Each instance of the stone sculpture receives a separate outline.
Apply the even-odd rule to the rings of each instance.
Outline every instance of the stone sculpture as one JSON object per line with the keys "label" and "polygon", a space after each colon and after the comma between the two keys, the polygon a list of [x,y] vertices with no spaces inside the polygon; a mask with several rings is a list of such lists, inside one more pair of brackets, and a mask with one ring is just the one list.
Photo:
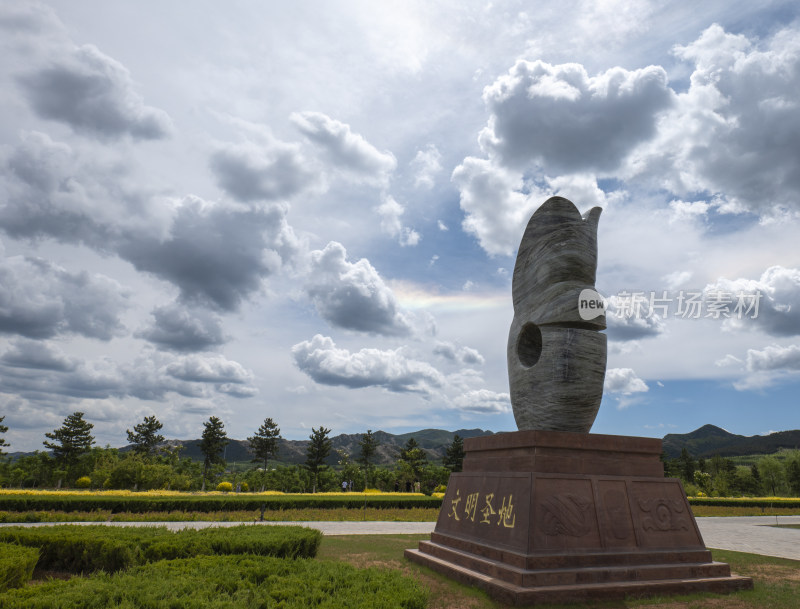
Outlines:
{"label": "stone sculpture", "polygon": [[[607,355],[606,335],[600,332],[607,327],[602,302],[594,291],[597,263],[597,229],[601,208],[595,207],[582,216],[572,202],[562,197],[551,197],[532,216],[521,240],[513,276],[512,290],[514,317],[510,330],[507,351],[511,403],[519,430],[550,430],[588,433],[595,419],[602,397]],[[586,313],[588,306],[598,306],[595,313]]]}

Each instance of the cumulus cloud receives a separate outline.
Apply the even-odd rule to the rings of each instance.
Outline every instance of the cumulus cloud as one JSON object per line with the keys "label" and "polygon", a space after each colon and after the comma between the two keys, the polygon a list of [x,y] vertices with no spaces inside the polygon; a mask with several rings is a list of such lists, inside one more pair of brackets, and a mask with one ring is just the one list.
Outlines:
{"label": "cumulus cloud", "polygon": [[449,342],[439,341],[434,348],[433,352],[438,355],[449,361],[466,365],[481,365],[485,363],[485,359],[478,350],[470,347],[461,347]]}
{"label": "cumulus cloud", "polygon": [[800,176],[796,170],[800,160],[800,116],[797,93],[800,82],[800,38],[797,25],[790,26],[757,43],[744,36],[729,33],[715,23],[688,45],[675,47],[674,52],[677,57],[693,65],[689,90],[677,96],[677,103],[661,123],[659,136],[632,156],[630,167],[633,173],[651,177],[661,186],[666,185],[676,193],[704,191],[720,195],[728,211],[743,209],[766,211],[778,205],[797,209],[800,192]]}
{"label": "cumulus cloud", "polygon": [[53,58],[50,65],[34,72],[21,75],[19,81],[34,111],[43,118],[65,123],[77,132],[106,139],[114,139],[126,135],[139,139],[158,139],[166,137],[171,132],[171,121],[164,111],[144,104],[141,98],[136,92],[129,72],[122,64],[101,52],[92,45],[83,45]]}
{"label": "cumulus cloud", "polygon": [[705,287],[704,292],[706,299],[715,297],[720,300],[725,299],[725,309],[729,317],[725,318],[724,327],[731,329],[757,328],[773,336],[794,336],[800,334],[800,269],[787,268],[780,266],[774,266],[765,270],[758,280],[741,278],[732,280],[721,278]]}
{"label": "cumulus cloud", "polygon": [[40,341],[18,340],[0,358],[0,394],[10,394],[45,405],[61,406],[63,401],[123,399],[133,397],[145,400],[164,400],[170,393],[192,398],[211,398],[215,393],[247,398],[257,392],[252,385],[252,373],[236,362],[215,354],[176,356],[161,354],[137,357],[132,363],[118,364],[106,358],[93,361],[65,355],[54,347]]}
{"label": "cumulus cloud", "polygon": [[316,112],[291,113],[290,120],[301,132],[310,141],[322,149],[329,161],[335,166],[362,179],[366,179],[378,184],[384,184],[397,165],[397,161],[392,153],[387,151],[381,152],[359,134],[353,133],[349,125],[333,119],[322,113]]}
{"label": "cumulus cloud", "polygon": [[650,337],[657,336],[665,331],[665,324],[662,316],[650,309],[649,296],[635,297],[631,295],[613,295],[606,300],[606,310],[607,334],[610,341],[632,341]]}
{"label": "cumulus cloud", "polygon": [[667,84],[667,75],[663,68],[652,66],[632,71],[617,67],[595,76],[589,76],[584,67],[578,64],[551,65],[545,62],[519,60],[510,70],[485,89],[484,100],[491,114],[488,126],[481,132],[479,140],[485,151],[502,159],[503,164],[512,167],[525,167],[535,163],[554,173],[614,170],[636,146],[652,137],[656,132],[657,115],[673,103],[673,95]]}
{"label": "cumulus cloud", "polygon": [[376,210],[381,219],[381,228],[383,232],[397,239],[401,246],[414,246],[418,244],[421,238],[418,232],[402,224],[401,216],[405,213],[405,208],[400,204],[391,196],[386,196],[383,203]]}
{"label": "cumulus cloud", "polygon": [[276,141],[261,145],[251,142],[221,145],[211,154],[210,165],[220,187],[237,200],[244,202],[288,199],[310,186],[314,181],[314,173],[300,151],[299,146]]}
{"label": "cumulus cloud", "polygon": [[415,157],[411,162],[411,167],[416,171],[415,187],[429,189],[434,186],[436,177],[442,170],[441,159],[441,154],[435,145],[430,144],[423,150],[418,150]]}
{"label": "cumulus cloud", "polygon": [[472,390],[460,395],[453,399],[453,405],[460,410],[470,413],[485,414],[497,414],[511,412],[510,394],[506,393],[499,393],[484,389],[479,390]]}
{"label": "cumulus cloud", "polygon": [[[775,344],[768,346],[761,350],[753,349],[748,349],[744,363],[745,375],[734,383],[734,388],[740,391],[765,389],[789,378],[796,378],[800,372],[800,345],[793,345],[783,346]],[[741,360],[729,354],[719,364],[736,363],[741,364]]]}
{"label": "cumulus cloud", "polygon": [[468,157],[453,171],[452,180],[460,192],[460,204],[466,216],[461,225],[464,231],[475,236],[484,250],[491,255],[510,255],[517,247],[526,223],[535,209],[547,198],[546,193],[535,186],[527,193],[523,192],[524,185],[518,175],[486,159]]}
{"label": "cumulus cloud", "polygon": [[445,377],[428,363],[407,358],[400,349],[394,350],[383,350],[366,348],[354,353],[337,347],[331,338],[315,334],[311,341],[304,341],[293,346],[292,353],[298,368],[318,383],[352,388],[381,387],[393,392],[409,392],[429,395],[445,384]]}
{"label": "cumulus cloud", "polygon": [[74,273],[44,260],[17,256],[4,258],[0,247],[0,333],[15,334],[36,339],[49,338],[65,334],[75,334],[107,341],[125,331],[119,315],[128,307],[128,293],[119,283],[105,276],[84,271]]}
{"label": "cumulus cloud", "polygon": [[605,393],[618,394],[626,396],[637,393],[648,392],[649,388],[645,382],[637,376],[634,370],[630,368],[611,368],[606,371],[604,386]]}
{"label": "cumulus cloud", "polygon": [[796,345],[791,345],[784,347],[777,345],[771,345],[760,351],[748,348],[746,362],[746,367],[748,371],[756,372],[761,371],[783,370],[800,371],[800,346]]}
{"label": "cumulus cloud", "polygon": [[348,262],[346,249],[338,242],[331,242],[323,249],[310,252],[310,270],[306,286],[306,290],[320,315],[333,326],[370,333],[392,336],[404,336],[411,334],[410,316],[399,309],[395,295],[368,260],[361,259],[354,263]]}
{"label": "cumulus cloud", "polygon": [[216,315],[204,309],[192,309],[176,303],[171,305],[156,308],[152,311],[153,323],[136,335],[155,344],[162,348],[174,351],[185,352],[205,351],[225,343],[226,339],[222,329],[221,319]]}

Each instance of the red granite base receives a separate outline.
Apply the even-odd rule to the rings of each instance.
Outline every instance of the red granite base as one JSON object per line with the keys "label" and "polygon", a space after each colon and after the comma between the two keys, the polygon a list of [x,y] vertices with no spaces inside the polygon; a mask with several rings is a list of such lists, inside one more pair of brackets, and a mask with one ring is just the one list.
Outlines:
{"label": "red granite base", "polygon": [[406,550],[406,557],[465,583],[481,587],[498,600],[515,605],[609,599],[702,591],[725,592],[753,587],[751,579],[731,575],[727,564],[714,562],[704,544],[679,480],[663,478],[660,439],[559,432],[525,431],[465,440],[464,472],[452,474],[431,542],[421,542],[418,550]]}

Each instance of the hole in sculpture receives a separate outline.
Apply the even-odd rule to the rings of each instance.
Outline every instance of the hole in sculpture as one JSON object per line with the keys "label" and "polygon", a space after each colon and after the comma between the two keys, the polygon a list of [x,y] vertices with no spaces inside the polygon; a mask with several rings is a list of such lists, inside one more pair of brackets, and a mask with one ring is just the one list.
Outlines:
{"label": "hole in sculpture", "polygon": [[535,365],[538,361],[540,357],[542,349],[542,336],[539,328],[536,324],[528,323],[523,326],[517,340],[517,355],[522,365],[529,368]]}

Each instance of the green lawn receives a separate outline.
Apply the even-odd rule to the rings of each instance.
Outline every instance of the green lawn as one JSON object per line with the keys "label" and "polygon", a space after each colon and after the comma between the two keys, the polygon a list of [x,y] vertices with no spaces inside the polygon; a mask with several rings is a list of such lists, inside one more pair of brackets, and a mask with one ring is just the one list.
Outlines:
{"label": "green lawn", "polygon": [[[573,609],[579,606],[594,609],[651,608],[657,609],[800,609],[800,561],[795,561],[736,552],[712,550],[714,560],[730,563],[732,572],[754,578],[754,590],[725,595],[710,594],[572,605],[543,605],[543,607],[561,607]],[[324,536],[317,559],[348,562],[360,567],[376,566],[398,570],[419,582],[430,591],[429,609],[500,609],[508,606],[494,601],[480,590],[459,584],[424,567],[411,563],[403,558],[403,551],[408,548],[415,548],[420,540],[429,539],[428,535],[383,535],[379,536]]]}

